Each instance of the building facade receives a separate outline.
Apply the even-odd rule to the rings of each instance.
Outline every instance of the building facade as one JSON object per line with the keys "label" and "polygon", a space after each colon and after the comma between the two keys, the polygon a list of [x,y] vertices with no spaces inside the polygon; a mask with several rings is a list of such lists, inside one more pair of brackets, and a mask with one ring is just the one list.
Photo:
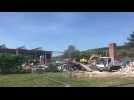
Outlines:
{"label": "building facade", "polygon": [[47,64],[51,62],[52,54],[52,52],[50,51],[38,50],[32,49],[34,50],[20,49],[14,49],[4,48],[0,48],[0,53],[6,53],[19,55],[20,54],[30,56],[34,59],[38,61],[42,64]]}

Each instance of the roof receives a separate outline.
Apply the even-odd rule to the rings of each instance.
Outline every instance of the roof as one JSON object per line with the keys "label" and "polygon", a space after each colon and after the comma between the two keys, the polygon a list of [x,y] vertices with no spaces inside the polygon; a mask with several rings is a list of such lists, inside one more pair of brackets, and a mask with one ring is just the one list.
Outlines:
{"label": "roof", "polygon": [[[38,53],[48,53],[49,54],[53,51],[49,51],[37,50],[33,50],[23,49],[19,49],[17,50],[21,53],[22,53],[26,54],[24,53],[29,54],[34,54],[35,52]],[[0,48],[0,53],[16,53],[16,50],[18,49],[14,49],[4,48]]]}

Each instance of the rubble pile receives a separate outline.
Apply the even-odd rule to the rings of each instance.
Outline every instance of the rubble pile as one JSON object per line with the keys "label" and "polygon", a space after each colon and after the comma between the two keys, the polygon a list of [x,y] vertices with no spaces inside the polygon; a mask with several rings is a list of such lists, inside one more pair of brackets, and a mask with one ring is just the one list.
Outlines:
{"label": "rubble pile", "polygon": [[134,64],[133,64],[129,63],[131,64],[125,66],[125,68],[120,69],[119,73],[124,75],[127,76],[134,76]]}
{"label": "rubble pile", "polygon": [[134,64],[131,64],[130,62],[130,64],[123,67],[119,70],[115,72],[107,72],[103,71],[105,72],[94,71],[90,72],[84,71],[73,72],[72,74],[72,78],[77,79],[91,78],[98,77],[110,77],[114,76],[127,77],[134,77]]}

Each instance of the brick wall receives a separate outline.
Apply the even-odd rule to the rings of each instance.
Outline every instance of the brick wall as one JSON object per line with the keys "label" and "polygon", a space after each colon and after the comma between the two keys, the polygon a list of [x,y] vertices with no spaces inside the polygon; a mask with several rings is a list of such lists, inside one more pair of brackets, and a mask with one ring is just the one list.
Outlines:
{"label": "brick wall", "polygon": [[116,43],[112,43],[110,44],[109,45],[109,57],[111,57],[115,59],[116,59],[117,55],[116,50]]}

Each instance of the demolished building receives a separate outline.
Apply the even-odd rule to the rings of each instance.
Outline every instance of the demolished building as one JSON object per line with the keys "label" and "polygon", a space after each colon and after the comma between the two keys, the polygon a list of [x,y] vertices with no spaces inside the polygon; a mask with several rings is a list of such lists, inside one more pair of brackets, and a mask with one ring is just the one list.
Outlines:
{"label": "demolished building", "polygon": [[4,48],[0,48],[0,53],[6,53],[20,55],[18,54],[26,55],[32,57],[32,58],[38,60],[36,61],[40,61],[41,64],[47,64],[51,62],[52,55],[52,51],[37,50],[35,49],[30,50],[26,49],[14,49]]}

